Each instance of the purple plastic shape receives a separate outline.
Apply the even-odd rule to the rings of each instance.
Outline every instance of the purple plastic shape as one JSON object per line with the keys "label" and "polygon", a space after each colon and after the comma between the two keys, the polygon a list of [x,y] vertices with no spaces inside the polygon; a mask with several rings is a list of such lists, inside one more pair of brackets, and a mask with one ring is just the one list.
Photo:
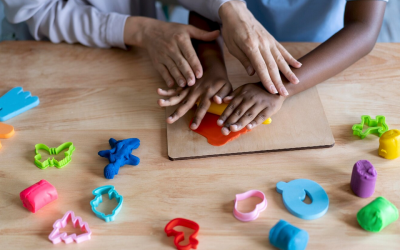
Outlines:
{"label": "purple plastic shape", "polygon": [[358,196],[362,198],[366,198],[370,197],[374,193],[377,176],[377,172],[372,164],[367,160],[360,160],[355,163],[353,168],[350,186],[354,193]]}

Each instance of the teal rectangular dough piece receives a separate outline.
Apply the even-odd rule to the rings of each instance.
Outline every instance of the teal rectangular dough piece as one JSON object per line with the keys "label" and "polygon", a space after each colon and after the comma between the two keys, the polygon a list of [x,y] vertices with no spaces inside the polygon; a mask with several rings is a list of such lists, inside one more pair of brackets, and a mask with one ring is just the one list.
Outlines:
{"label": "teal rectangular dough piece", "polygon": [[24,92],[22,87],[15,87],[9,91],[4,95],[0,99],[0,120],[1,122],[5,121],[22,113],[39,105],[40,102],[38,96],[31,96],[31,93],[29,91]]}

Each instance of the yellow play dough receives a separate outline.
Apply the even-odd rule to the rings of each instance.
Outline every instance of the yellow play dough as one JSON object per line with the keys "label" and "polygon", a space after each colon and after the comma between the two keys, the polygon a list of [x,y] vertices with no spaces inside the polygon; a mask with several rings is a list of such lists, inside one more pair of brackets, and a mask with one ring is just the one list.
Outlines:
{"label": "yellow play dough", "polygon": [[379,143],[380,143],[378,152],[380,156],[385,158],[388,159],[395,159],[400,156],[400,130],[394,129],[393,129],[384,133],[380,138]]}
{"label": "yellow play dough", "polygon": [[[212,102],[207,112],[218,115],[222,115],[223,112],[226,108],[228,104],[224,103],[220,104],[218,104],[214,102]],[[272,120],[271,118],[267,118],[262,124],[269,124],[273,121]],[[197,105],[199,104],[198,102]]]}

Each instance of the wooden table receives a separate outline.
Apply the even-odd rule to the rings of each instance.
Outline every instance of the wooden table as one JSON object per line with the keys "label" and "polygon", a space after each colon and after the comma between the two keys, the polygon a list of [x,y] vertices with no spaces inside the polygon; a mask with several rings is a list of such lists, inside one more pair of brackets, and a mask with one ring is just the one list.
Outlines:
{"label": "wooden table", "polygon": [[[309,249],[398,249],[400,245],[400,221],[395,222],[376,235],[361,229],[356,220],[357,211],[378,196],[384,196],[400,208],[400,159],[389,161],[377,156],[378,138],[374,136],[361,140],[352,135],[351,126],[359,122],[361,115],[386,115],[390,128],[400,128],[400,44],[378,44],[372,53],[341,74],[317,86],[336,141],[334,148],[211,158],[172,162],[167,156],[166,125],[164,121],[164,110],[157,106],[156,88],[165,86],[143,50],[106,50],[86,48],[80,45],[52,44],[45,42],[5,42],[0,44],[0,95],[18,85],[40,97],[39,106],[6,122],[14,126],[17,133],[12,138],[1,140],[3,147],[0,151],[0,249],[46,249],[53,246],[47,238],[55,220],[61,218],[66,211],[71,210],[88,222],[93,232],[92,241],[60,247],[71,249],[174,249],[172,239],[167,237],[163,230],[168,221],[177,217],[191,219],[200,224],[199,249],[242,250],[272,249],[268,239],[269,229],[282,218],[310,233]],[[330,209],[324,217],[311,221],[301,220],[291,215],[283,206],[281,195],[274,190],[277,181],[288,181],[298,178],[307,178],[316,181],[324,187],[330,197]],[[98,156],[97,151],[109,148],[108,141],[110,137],[120,139],[136,137],[141,139],[141,147],[133,152],[142,159],[138,167],[124,166],[113,180],[105,179],[102,172],[107,160]],[[112,185],[125,197],[122,210],[115,222],[107,223],[94,216],[89,203],[93,199],[92,190],[103,185]],[[33,164],[34,144],[41,143],[54,147],[71,140],[76,147],[72,163],[63,169],[51,168],[42,171]],[[238,222],[232,215],[234,195],[252,189],[264,191],[268,200],[268,208],[257,220],[249,223]],[[359,159],[368,159],[376,166],[379,175],[375,193],[370,199],[357,198],[348,187],[353,164]],[[42,179],[46,179],[58,189],[59,199],[33,214],[23,207],[19,197],[20,191]],[[245,73],[232,56],[226,55],[233,84],[243,83]],[[284,44],[294,56],[299,57],[317,45],[309,43]],[[249,203],[241,204],[243,211],[249,209]]]}

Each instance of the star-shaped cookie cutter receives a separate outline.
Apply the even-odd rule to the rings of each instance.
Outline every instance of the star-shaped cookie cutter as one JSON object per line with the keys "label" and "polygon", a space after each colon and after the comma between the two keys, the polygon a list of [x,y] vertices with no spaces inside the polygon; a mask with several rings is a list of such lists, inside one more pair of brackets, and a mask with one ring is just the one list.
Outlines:
{"label": "star-shaped cookie cutter", "polygon": [[[106,185],[95,189],[93,191],[93,195],[95,195],[95,197],[90,203],[92,210],[95,214],[98,217],[106,221],[107,222],[114,221],[116,216],[120,211],[122,207],[123,201],[123,196],[119,195],[120,194],[116,191],[114,186],[110,185]],[[105,215],[104,213],[100,212],[96,209],[103,200],[102,197],[103,194],[108,194],[110,200],[114,198],[115,198],[118,203],[118,204],[113,210],[111,214]]]}
{"label": "star-shaped cookie cutter", "polygon": [[[199,242],[196,238],[200,229],[199,225],[196,222],[181,218],[177,218],[172,220],[166,225],[164,230],[168,237],[172,236],[176,237],[174,239],[174,244],[177,248],[179,250],[184,250],[197,249]],[[183,246],[179,244],[179,243],[183,241],[185,237],[184,232],[180,232],[173,229],[173,228],[179,226],[181,226],[189,228],[194,230],[194,233],[189,236],[189,242],[188,244]]]}
{"label": "star-shaped cookie cutter", "polygon": [[[36,144],[35,147],[35,153],[34,162],[37,167],[41,169],[45,169],[50,166],[50,167],[53,166],[57,168],[62,168],[66,166],[72,159],[72,153],[74,152],[75,148],[72,142],[67,142],[62,144],[56,148],[51,148],[44,144]],[[68,149],[65,153],[65,158],[59,161],[54,158],[49,158],[46,160],[42,162],[40,161],[42,157],[40,153],[39,154],[39,150],[43,150],[47,151],[51,155],[56,155],[63,151],[63,150]]]}
{"label": "star-shaped cookie cutter", "polygon": [[[353,134],[360,137],[362,139],[363,139],[369,134],[375,134],[379,136],[379,137],[384,133],[388,131],[389,129],[388,125],[386,124],[386,120],[385,116],[378,115],[375,119],[373,119],[368,115],[362,115],[361,118],[361,122],[360,124],[356,124],[352,126]],[[369,128],[365,131],[363,133],[363,128],[366,124]]]}

